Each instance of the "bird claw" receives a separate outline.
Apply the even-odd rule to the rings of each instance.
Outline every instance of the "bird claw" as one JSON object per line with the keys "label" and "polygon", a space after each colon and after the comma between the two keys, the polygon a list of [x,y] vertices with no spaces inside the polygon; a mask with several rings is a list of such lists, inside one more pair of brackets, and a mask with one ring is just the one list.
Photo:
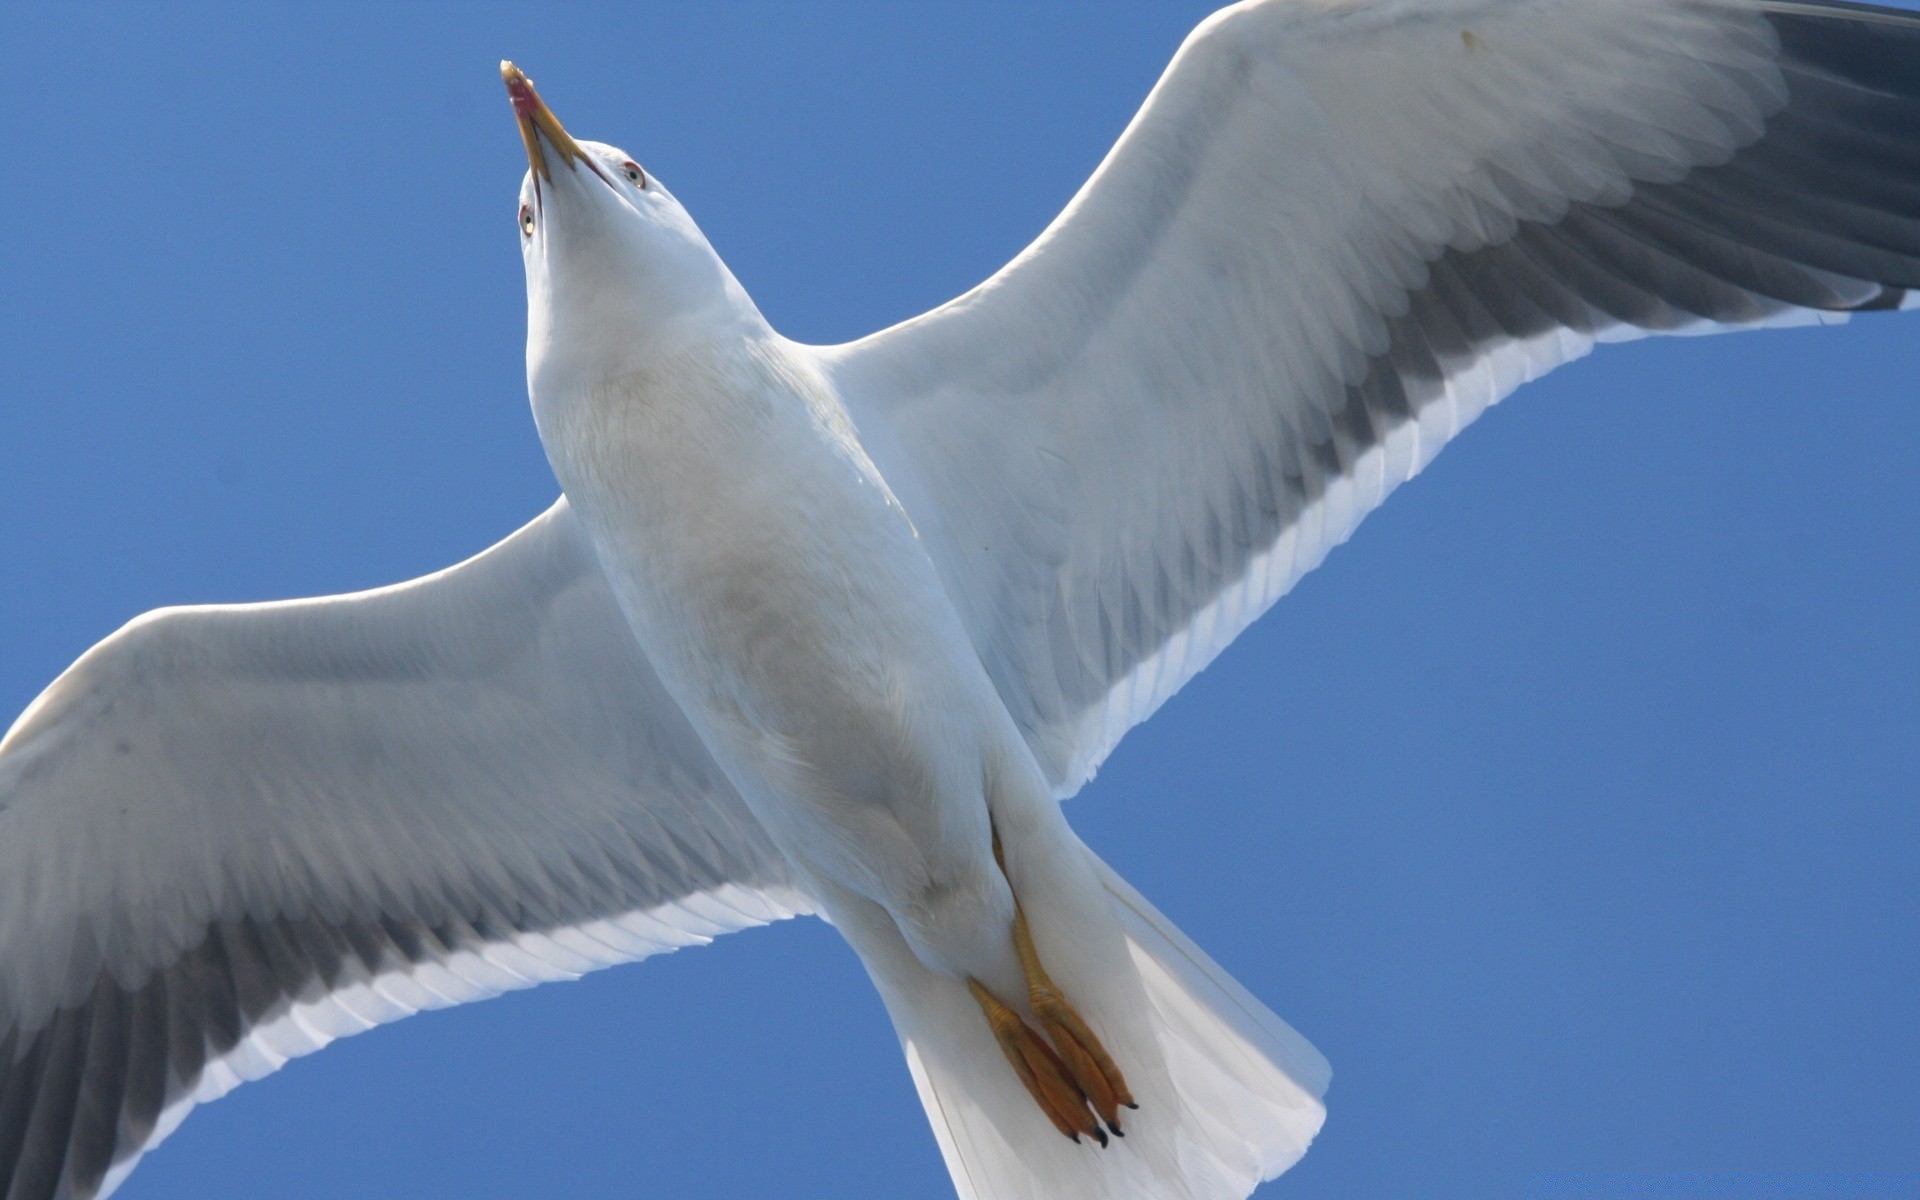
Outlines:
{"label": "bird claw", "polygon": [[1057,1052],[1016,1013],[975,980],[968,984],[1009,1064],[1044,1113],[1060,1133],[1078,1143],[1082,1134],[1093,1139],[1104,1148],[1109,1141],[1089,1105],[1087,1096],[1072,1071]]}
{"label": "bird claw", "polygon": [[1126,1136],[1120,1125],[1118,1109],[1122,1106],[1137,1109],[1120,1070],[1078,1013],[1055,989],[1034,988],[1030,1000],[1036,1019],[1087,1102],[1116,1136]]}

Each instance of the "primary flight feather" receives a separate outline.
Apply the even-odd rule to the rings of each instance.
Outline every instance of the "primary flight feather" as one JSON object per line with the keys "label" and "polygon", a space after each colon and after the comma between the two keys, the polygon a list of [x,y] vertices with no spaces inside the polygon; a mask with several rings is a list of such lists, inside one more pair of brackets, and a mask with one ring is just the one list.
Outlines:
{"label": "primary flight feather", "polygon": [[859,953],[887,1003],[958,1191],[967,1197],[1240,1197],[1299,1158],[1322,1121],[1325,1060],[1208,960],[1073,836],[1059,809],[1109,751],[1491,402],[1603,340],[1816,320],[1905,305],[1920,280],[1920,20],[1866,5],[1703,0],[1267,0],[1222,11],[1193,34],[1100,170],[1047,232],[993,279],[936,311],[844,347],[802,347],[775,334],[673,196],[622,150],[572,138],[516,67],[502,67],[530,164],[518,215],[529,289],[528,380],[537,426],[565,498],[503,544],[445,573],[354,597],[149,613],[75,662],[0,741],[0,1200],[104,1195],[199,1101],[372,1024],[811,911],[830,917]]}

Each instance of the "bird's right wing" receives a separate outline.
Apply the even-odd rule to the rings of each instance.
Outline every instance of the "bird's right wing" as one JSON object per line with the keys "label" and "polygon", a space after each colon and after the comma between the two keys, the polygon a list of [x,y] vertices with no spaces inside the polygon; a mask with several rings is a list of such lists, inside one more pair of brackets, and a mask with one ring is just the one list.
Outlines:
{"label": "bird's right wing", "polygon": [[0,1199],[81,1200],[108,1192],[192,1107],[338,1038],[411,1013],[578,974],[809,909],[784,864],[648,665],[565,502],[475,559],[415,582],[355,595],[283,603],[163,610],[140,618],[83,656],[36,700],[0,744]]}
{"label": "bird's right wing", "polygon": [[1121,736],[1208,662],[1494,400],[1606,340],[1824,319],[1903,304],[1920,284],[1920,15],[1829,0],[1249,0],[1212,17],[1188,39],[1106,160],[1058,219],[1002,271],[950,304],[859,341],[818,351],[874,459],[914,521],[989,673],[1059,794],[1074,792]]}

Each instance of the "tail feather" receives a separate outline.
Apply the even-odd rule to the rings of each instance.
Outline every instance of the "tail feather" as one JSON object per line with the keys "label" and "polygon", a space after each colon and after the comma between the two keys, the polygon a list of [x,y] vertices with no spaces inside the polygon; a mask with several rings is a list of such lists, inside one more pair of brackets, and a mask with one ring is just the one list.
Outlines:
{"label": "tail feather", "polygon": [[1325,1119],[1321,1098],[1331,1077],[1327,1061],[1299,1034],[1266,1009],[1105,864],[1085,851],[1121,928],[1135,980],[1099,989],[1108,1027],[1100,1031],[1132,1081],[1141,1077],[1141,1112],[1128,1115],[1128,1136],[1105,1151],[1065,1141],[1049,1126],[1007,1067],[966,990],[931,974],[909,969],[898,974],[868,958],[897,1026],[916,1084],[961,1200],[1238,1200],[1298,1161]]}
{"label": "tail feather", "polygon": [[1175,1084],[1188,1100],[1189,1110],[1203,1114],[1236,1113],[1207,1148],[1235,1178],[1247,1180],[1238,1196],[1289,1168],[1302,1157],[1326,1118],[1322,1099],[1332,1078],[1330,1064],[1308,1040],[1264,1006],[1105,863],[1095,859],[1096,868],[1121,917],[1130,951],[1158,1017],[1157,1026]]}

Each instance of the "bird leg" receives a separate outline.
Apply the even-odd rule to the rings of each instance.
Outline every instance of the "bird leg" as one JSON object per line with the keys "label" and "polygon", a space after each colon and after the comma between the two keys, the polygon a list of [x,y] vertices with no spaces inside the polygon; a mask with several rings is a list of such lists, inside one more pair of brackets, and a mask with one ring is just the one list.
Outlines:
{"label": "bird leg", "polygon": [[[969,986],[1004,1054],[1024,1085],[1058,1130],[1076,1142],[1083,1133],[1105,1147],[1109,1140],[1099,1124],[1102,1120],[1115,1136],[1124,1136],[1118,1120],[1118,1107],[1137,1108],[1118,1067],[1099,1040],[1049,977],[1036,952],[1025,915],[1016,895],[1013,939],[1029,990],[1029,1005],[1046,1041],[980,983],[970,979]],[[1004,862],[997,830],[993,840],[994,855],[1004,874]]]}
{"label": "bird leg", "polygon": [[1008,1062],[1041,1109],[1061,1134],[1078,1143],[1082,1133],[1097,1140],[1104,1148],[1108,1139],[1087,1105],[1086,1098],[1055,1051],[1015,1012],[976,980],[969,980],[969,986]]}
{"label": "bird leg", "polygon": [[1026,919],[1016,899],[1014,931],[1015,946],[1028,981],[1030,1009],[1085,1098],[1116,1136],[1124,1136],[1118,1117],[1119,1106],[1138,1109],[1117,1065],[1074,1007],[1066,999],[1047,974],[1033,946]]}

